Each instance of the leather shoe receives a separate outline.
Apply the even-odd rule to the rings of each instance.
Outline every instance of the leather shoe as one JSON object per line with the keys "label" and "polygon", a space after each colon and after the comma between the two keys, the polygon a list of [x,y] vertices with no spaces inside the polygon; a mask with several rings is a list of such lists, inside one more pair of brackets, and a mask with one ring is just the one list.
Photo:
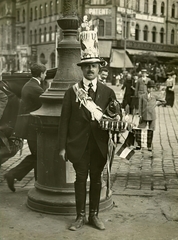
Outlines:
{"label": "leather shoe", "polygon": [[76,221],[74,223],[73,222],[69,228],[69,230],[74,231],[75,231],[81,228],[85,223],[85,217],[83,216],[79,216],[80,217],[77,217]]}
{"label": "leather shoe", "polygon": [[89,217],[88,221],[89,219],[89,224],[100,230],[105,230],[105,227],[103,223],[98,217],[97,215],[96,215],[89,216]]}
{"label": "leather shoe", "polygon": [[14,186],[14,178],[12,174],[8,173],[7,172],[4,176],[4,178],[7,182],[9,189],[13,192],[17,191],[16,190]]}

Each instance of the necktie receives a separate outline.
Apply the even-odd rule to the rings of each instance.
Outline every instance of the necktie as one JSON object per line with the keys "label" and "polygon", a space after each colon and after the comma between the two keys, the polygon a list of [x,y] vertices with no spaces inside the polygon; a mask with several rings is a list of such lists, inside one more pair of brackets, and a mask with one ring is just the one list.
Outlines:
{"label": "necktie", "polygon": [[92,87],[94,86],[92,85],[94,84],[90,83],[88,85],[89,89],[88,87],[88,96],[90,96],[94,101],[94,95],[95,95],[94,91]]}

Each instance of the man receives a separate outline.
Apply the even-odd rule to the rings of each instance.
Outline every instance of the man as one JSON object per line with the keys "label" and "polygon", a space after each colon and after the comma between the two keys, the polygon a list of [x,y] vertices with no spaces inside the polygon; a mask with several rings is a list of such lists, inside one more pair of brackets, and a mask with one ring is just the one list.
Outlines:
{"label": "man", "polygon": [[[20,114],[29,114],[34,111],[40,108],[42,104],[39,97],[44,91],[42,87],[41,88],[41,84],[44,80],[46,75],[46,68],[44,65],[34,64],[31,66],[31,70],[32,78],[26,83],[22,89],[22,93],[20,111],[19,109]],[[18,165],[5,174],[4,177],[7,181],[9,187],[11,191],[15,192],[14,181],[15,178],[19,181],[21,181],[34,167],[35,179],[37,179],[36,164],[37,166],[37,138],[36,131],[33,126],[27,123],[26,128],[27,129],[28,129],[26,138],[27,138],[28,145],[31,152],[31,155],[29,155]],[[18,135],[18,130],[16,133],[17,137]]]}
{"label": "man", "polygon": [[147,92],[147,86],[146,86],[149,80],[152,80],[146,76],[149,74],[147,74],[147,70],[146,69],[142,69],[141,72],[142,76],[140,77],[136,83],[135,90],[135,96],[139,98],[141,95],[142,94]]}
{"label": "man", "polygon": [[[76,180],[74,184],[75,190],[76,205],[77,217],[75,222],[71,225],[69,229],[74,231],[80,228],[84,225],[85,221],[86,186],[87,178],[89,172],[90,178],[89,207],[89,224],[101,230],[105,229],[104,225],[98,217],[101,187],[101,174],[106,163],[107,158],[109,134],[108,131],[102,130],[99,126],[99,122],[95,119],[92,118],[92,114],[85,108],[77,98],[73,87],[66,91],[63,103],[59,129],[59,154],[62,159],[72,161],[76,174]],[[83,73],[83,79],[78,84],[79,88],[84,89],[92,98],[96,105],[104,112],[109,104],[111,99],[116,99],[114,91],[102,83],[98,79],[98,75],[100,68],[100,60],[95,59],[95,60],[84,61],[78,64],[80,66]],[[111,106],[109,112],[110,110],[114,116],[115,107]]]}
{"label": "man", "polygon": [[104,84],[106,84],[107,76],[108,78],[109,70],[106,68],[102,68],[99,75],[99,81],[103,83]]}
{"label": "man", "polygon": [[1,90],[0,91],[0,120],[3,115],[4,110],[8,102],[8,98],[6,94]]}

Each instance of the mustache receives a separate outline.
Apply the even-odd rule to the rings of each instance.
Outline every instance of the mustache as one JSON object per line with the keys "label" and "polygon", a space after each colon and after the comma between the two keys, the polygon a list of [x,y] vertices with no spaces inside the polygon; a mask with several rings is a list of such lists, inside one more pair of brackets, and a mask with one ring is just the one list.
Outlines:
{"label": "mustache", "polygon": [[87,73],[88,74],[92,73],[93,75],[94,73],[94,72],[90,70],[88,70]]}

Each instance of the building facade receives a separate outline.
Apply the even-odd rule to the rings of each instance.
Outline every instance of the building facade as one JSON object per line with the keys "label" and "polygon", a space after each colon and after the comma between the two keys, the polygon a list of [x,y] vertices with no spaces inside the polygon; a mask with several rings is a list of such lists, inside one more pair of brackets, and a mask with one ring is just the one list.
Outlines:
{"label": "building facade", "polygon": [[[157,59],[160,63],[165,63],[174,58],[178,57],[178,2],[174,0],[78,0],[79,16],[87,13],[99,18],[99,28],[98,32],[100,56],[106,59],[111,69],[118,69],[132,68],[144,55]],[[1,53],[1,57],[3,64],[9,58],[5,55],[16,55],[16,70],[23,71],[27,71],[31,62],[37,61],[43,63],[49,68],[57,67],[57,52],[56,50],[58,43],[62,38],[62,34],[60,29],[57,25],[57,21],[62,15],[62,0],[7,0],[1,2],[1,9],[11,9],[10,14],[5,10],[1,10],[0,15],[0,24],[1,36],[3,36],[5,29],[9,39],[9,45],[5,45],[5,41],[0,40]]]}

